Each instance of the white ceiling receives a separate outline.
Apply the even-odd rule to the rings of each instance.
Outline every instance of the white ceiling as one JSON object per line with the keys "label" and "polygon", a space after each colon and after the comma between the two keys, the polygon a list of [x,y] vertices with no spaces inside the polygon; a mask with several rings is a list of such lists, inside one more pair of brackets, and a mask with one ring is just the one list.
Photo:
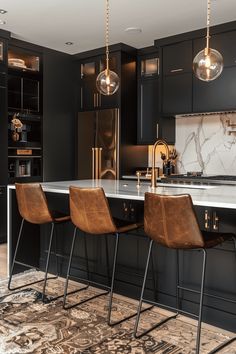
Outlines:
{"label": "white ceiling", "polygon": [[[0,0],[0,8],[9,11],[4,15],[0,15],[0,19],[6,21],[6,25],[0,25],[0,28],[10,31],[13,37],[54,49],[72,54],[104,46],[105,0]],[[154,40],[160,38],[204,27],[206,23],[206,0],[110,0],[110,44],[122,42],[138,48],[152,45]],[[218,24],[236,20],[236,0],[212,0],[212,11],[211,24]],[[143,31],[139,34],[130,34],[123,31],[128,27],[140,27]],[[75,42],[72,46],[64,45],[68,41]]]}

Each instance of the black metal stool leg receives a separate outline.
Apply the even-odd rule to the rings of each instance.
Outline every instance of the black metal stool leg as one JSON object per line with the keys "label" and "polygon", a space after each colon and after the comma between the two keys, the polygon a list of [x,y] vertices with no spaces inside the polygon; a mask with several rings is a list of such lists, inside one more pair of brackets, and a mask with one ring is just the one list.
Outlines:
{"label": "black metal stool leg", "polygon": [[202,273],[201,280],[200,300],[199,309],[198,324],[197,331],[196,350],[196,354],[199,354],[200,352],[200,347],[201,333],[202,315],[203,298],[204,294],[205,273],[206,267],[206,263],[207,253],[205,249],[202,249],[203,255]]}
{"label": "black metal stool leg", "polygon": [[46,285],[47,281],[47,277],[48,271],[50,260],[52,244],[54,232],[54,225],[53,221],[51,225],[51,230],[50,234],[49,243],[48,251],[46,263],[45,273],[44,282],[42,293],[42,300],[44,303],[45,297]]}
{"label": "black metal stool leg", "polygon": [[[155,304],[155,302],[144,300],[144,294],[148,272],[148,271],[153,244],[153,240],[150,241],[150,242],[148,254],[147,258],[145,271],[142,288],[138,307],[137,316],[134,328],[134,336],[135,338],[139,338],[145,335],[161,325],[174,318],[179,314],[177,313],[167,318],[166,318],[150,328],[144,331],[140,334],[139,335],[137,334],[140,317],[140,314],[145,311],[150,310]],[[152,304],[152,306],[143,310],[141,310],[143,301],[147,302]]]}
{"label": "black metal stool leg", "polygon": [[[236,336],[235,336],[231,338],[222,343],[218,346],[209,352],[209,354],[214,354],[216,353],[227,346],[235,341],[236,341]],[[236,238],[234,237],[232,239],[234,244],[235,252],[235,256],[236,254]]]}
{"label": "black metal stool leg", "polygon": [[[12,278],[15,264],[18,264],[24,266],[24,267],[33,268],[39,271],[40,271],[40,269],[36,267],[32,267],[32,266],[16,260],[16,258],[20,241],[22,237],[23,226],[25,221],[26,220],[22,219],[16,246],[13,258],[12,264],[11,266],[9,279],[8,284],[8,289],[12,291],[15,290],[16,290],[32,285],[36,284],[45,280],[46,279],[42,279],[25,284],[12,288],[11,285]],[[48,277],[47,280],[55,279],[58,277]]]}
{"label": "black metal stool leg", "polygon": [[113,296],[114,286],[114,282],[116,266],[117,255],[119,242],[119,235],[120,234],[116,233],[115,249],[114,254],[113,266],[112,273],[111,287],[110,292],[108,308],[108,314],[107,321],[110,326],[111,324],[111,320],[112,304]]}
{"label": "black metal stool leg", "polygon": [[[90,283],[93,284],[98,284],[89,280],[88,279],[89,284],[84,287],[81,288],[70,292],[67,292],[68,288],[69,277],[73,277],[70,273],[70,271],[72,260],[75,242],[76,232],[77,234],[77,229],[75,226],[74,232],[70,254],[69,260],[67,273],[64,291],[63,306],[64,309],[70,309],[79,305],[86,302],[103,295],[108,294],[108,291],[89,297],[91,298],[86,299],[74,304],[67,306],[66,305],[66,299],[67,295],[70,295],[79,292],[88,288]],[[74,278],[78,280],[85,280],[75,276]],[[87,247],[85,247],[85,248],[86,258],[87,256]],[[89,275],[88,263],[87,264],[87,269]]]}
{"label": "black metal stool leg", "polygon": [[140,320],[140,316],[142,305],[144,292],[145,290],[146,280],[148,272],[149,265],[151,253],[152,252],[153,240],[151,240],[149,246],[148,256],[147,258],[145,270],[143,282],[142,287],[139,304],[138,307],[137,315],[134,330],[134,337],[137,338],[138,338],[137,333],[139,321]]}
{"label": "black metal stool leg", "polygon": [[22,219],[20,228],[18,237],[16,246],[13,258],[12,264],[11,266],[9,279],[8,284],[8,288],[9,290],[13,290],[18,289],[19,287],[12,289],[11,288],[10,286],[11,284],[12,277],[15,264],[16,258],[17,253],[21,237],[24,223],[24,219]]}
{"label": "black metal stool leg", "polygon": [[84,247],[85,253],[86,263],[87,277],[89,281],[90,278],[89,265],[88,256],[88,252],[87,243],[86,234],[84,231]]}
{"label": "black metal stool leg", "polygon": [[179,267],[179,251],[180,250],[176,249],[176,266],[177,264],[176,269],[176,309],[179,310],[180,308],[180,298],[179,294],[180,290],[179,288],[180,282],[179,272],[180,274]]}
{"label": "black metal stool leg", "polygon": [[106,235],[108,234],[104,235],[105,239],[106,255],[106,260],[107,274],[107,278],[108,284],[107,282],[108,286],[111,282],[110,275],[110,268],[109,255],[108,240],[108,235]]}

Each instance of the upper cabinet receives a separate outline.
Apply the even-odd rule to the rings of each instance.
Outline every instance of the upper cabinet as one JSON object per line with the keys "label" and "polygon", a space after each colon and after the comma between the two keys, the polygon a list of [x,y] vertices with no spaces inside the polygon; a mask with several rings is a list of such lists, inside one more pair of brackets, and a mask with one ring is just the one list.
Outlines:
{"label": "upper cabinet", "polygon": [[42,102],[42,97],[41,93],[42,87],[41,60],[41,56],[37,53],[20,48],[11,46],[13,47],[9,47],[8,54],[8,107],[10,111],[16,111],[18,112],[32,114],[36,113],[37,114],[41,112]]}
{"label": "upper cabinet", "polygon": [[[236,64],[236,48],[235,44],[236,40],[236,31],[229,31],[231,32],[227,32],[216,34],[211,36],[210,43],[210,47],[217,50],[222,54],[224,63],[224,67],[235,66]],[[201,50],[204,48],[206,42],[205,38],[198,38],[193,41],[193,57]]]}
{"label": "upper cabinet", "polygon": [[163,75],[174,75],[182,73],[191,72],[192,70],[192,60],[191,62],[192,54],[192,42],[193,41],[189,40],[165,46],[163,49]]}
{"label": "upper cabinet", "polygon": [[[236,37],[236,31],[232,31],[213,35],[212,35],[210,43],[211,48],[218,50],[223,55],[224,67],[222,73],[217,79],[210,82],[204,82],[197,79],[194,75],[193,82],[193,112],[209,112],[229,110],[236,110],[236,88],[235,84],[236,72],[236,49],[235,45]],[[205,46],[205,38],[201,38],[193,41],[194,56]]]}
{"label": "upper cabinet", "polygon": [[140,51],[141,52],[138,56],[138,105],[137,144],[153,144],[158,138],[162,138],[171,143],[175,141],[174,126],[175,124],[173,119],[168,119],[168,117],[163,118],[160,113],[160,93],[161,95],[160,86],[160,68],[159,53],[155,47],[148,47]]}
{"label": "upper cabinet", "polygon": [[[96,87],[96,79],[101,71],[105,70],[106,66],[105,60],[105,56],[98,55],[98,56],[88,58],[88,59],[81,60],[80,65],[80,110],[82,111],[98,109],[117,107],[119,100],[119,92],[117,92],[111,96],[107,96],[101,95],[98,91]],[[115,53],[110,56],[109,64],[110,70],[114,71],[120,75],[120,53]]]}
{"label": "upper cabinet", "polygon": [[157,138],[157,130],[159,111],[159,103],[158,105],[159,97],[159,57],[157,52],[154,53],[143,55],[138,56],[138,67],[137,65],[138,73],[138,113],[137,136],[137,144],[152,144]]}
{"label": "upper cabinet", "polygon": [[[161,70],[162,76],[162,91],[161,95],[162,99],[162,105],[161,112],[165,115],[178,115],[190,113],[212,112],[232,110],[236,110],[236,92],[235,88],[236,66],[236,49],[235,45],[236,39],[236,31],[232,30],[222,32],[221,26],[221,32],[212,30],[213,34],[211,36],[210,47],[217,50],[222,54],[224,62],[224,68],[222,73],[216,80],[209,82],[202,81],[196,78],[192,69],[192,63],[195,55],[205,47],[206,43],[205,37],[198,37],[198,33],[194,32],[178,36],[178,43],[174,37],[172,44],[170,39],[164,45],[162,41],[160,48],[160,52],[162,56],[162,66]],[[183,40],[179,41],[182,36]]]}
{"label": "upper cabinet", "polygon": [[193,41],[190,40],[168,45],[162,48],[162,59],[163,64],[162,71],[162,114],[175,114],[188,113],[192,111],[192,42]]}

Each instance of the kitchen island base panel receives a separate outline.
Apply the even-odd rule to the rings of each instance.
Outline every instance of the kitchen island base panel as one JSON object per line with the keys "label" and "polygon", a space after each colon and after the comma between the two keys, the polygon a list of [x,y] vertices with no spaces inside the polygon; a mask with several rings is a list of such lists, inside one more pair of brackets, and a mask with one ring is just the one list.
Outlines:
{"label": "kitchen island base panel", "polygon": [[[145,264],[145,259],[148,248],[148,239],[142,230],[131,236],[127,234],[121,236],[120,248],[118,258],[115,292],[137,299],[140,295],[141,285]],[[222,245],[208,251],[208,265],[206,273],[206,292],[234,299],[236,295],[236,285],[234,273],[236,266],[236,259],[233,242],[227,241]],[[175,289],[175,252],[159,246],[159,250],[154,250],[154,273],[149,271],[145,298],[155,301],[157,296],[159,302],[174,307],[176,302]],[[218,327],[235,332],[235,324],[236,308],[235,304],[205,297],[203,307],[203,321]],[[92,280],[107,284],[107,273],[105,252],[106,246],[104,241],[88,237],[89,266]],[[201,261],[197,251],[192,255],[187,251],[184,255],[180,251],[180,281],[182,286],[199,290],[199,270]],[[143,199],[130,199],[127,192],[127,198],[117,198],[113,195],[108,199],[114,216],[138,221],[142,218],[143,208]],[[57,251],[60,275],[65,277],[73,230],[72,224],[64,225],[58,233]],[[47,226],[42,226],[40,230],[28,229],[27,233],[35,232],[36,244],[30,246],[32,262],[43,268],[46,256],[47,232]],[[14,250],[17,228],[19,217],[15,197],[15,190],[9,188],[9,196],[10,208],[8,208],[11,225],[8,232],[8,243],[10,258]],[[65,212],[69,210],[67,186],[62,187],[62,181],[59,185],[55,185],[54,190],[47,193],[50,208],[56,207]],[[231,208],[227,209],[219,208],[216,210],[221,212],[222,223],[219,228],[222,233],[224,228],[228,232],[236,229],[236,210]],[[183,309],[189,312],[197,313],[199,298],[198,294],[192,294],[181,289],[181,305]],[[75,255],[73,269],[73,274],[79,277],[86,277],[86,263],[82,248],[75,247]],[[195,207],[201,226],[205,211],[205,205]],[[108,243],[110,265],[112,261],[112,254],[114,247],[114,240],[110,237]],[[55,260],[50,271],[56,272],[56,264]],[[157,285],[156,294],[153,290],[154,280]],[[22,248],[22,257],[25,257],[26,250]],[[190,258],[193,265],[189,267]],[[76,265],[80,263],[80,268]],[[45,189],[49,188],[48,184]]]}

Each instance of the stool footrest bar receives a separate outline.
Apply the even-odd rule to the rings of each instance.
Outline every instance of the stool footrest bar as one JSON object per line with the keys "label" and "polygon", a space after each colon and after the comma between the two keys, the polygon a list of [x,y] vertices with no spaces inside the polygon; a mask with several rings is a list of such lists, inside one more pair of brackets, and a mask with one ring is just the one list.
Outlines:
{"label": "stool footrest bar", "polygon": [[[220,296],[207,293],[204,292],[204,296],[206,296],[221,300],[232,303],[236,303],[236,300],[231,299]],[[200,291],[196,290],[181,286],[178,286],[178,290],[179,289],[190,292],[198,294],[200,294]]]}
{"label": "stool footrest bar", "polygon": [[142,301],[148,303],[148,304],[152,304],[154,306],[159,306],[161,308],[165,308],[169,310],[179,311],[178,312],[178,314],[183,314],[187,315],[191,317],[198,318],[198,315],[193,314],[183,310],[179,309],[177,309],[174,307],[160,303],[156,302],[150,300],[142,299]]}
{"label": "stool footrest bar", "polygon": [[[114,326],[121,323],[134,317],[138,314],[137,313],[136,311],[135,313],[124,318],[118,321],[114,322],[109,322],[109,324],[108,322],[109,326]],[[142,313],[146,311],[150,310],[154,307],[153,305],[147,308],[144,308],[144,309],[140,311]]]}
{"label": "stool footrest bar", "polygon": [[208,354],[214,354],[218,352],[220,350],[224,348],[233,342],[236,341],[236,336],[232,338],[231,338],[218,346],[209,352]]}
{"label": "stool footrest bar", "polygon": [[[63,308],[67,310],[75,307],[79,305],[84,303],[101,296],[103,295],[107,295],[109,292],[107,291],[99,294],[97,294],[93,296],[83,300],[77,303],[70,305],[66,306],[64,303]],[[85,290],[87,287],[83,288],[78,290],[78,291]],[[71,293],[66,294],[68,295]],[[74,293],[76,292],[75,290]]]}

